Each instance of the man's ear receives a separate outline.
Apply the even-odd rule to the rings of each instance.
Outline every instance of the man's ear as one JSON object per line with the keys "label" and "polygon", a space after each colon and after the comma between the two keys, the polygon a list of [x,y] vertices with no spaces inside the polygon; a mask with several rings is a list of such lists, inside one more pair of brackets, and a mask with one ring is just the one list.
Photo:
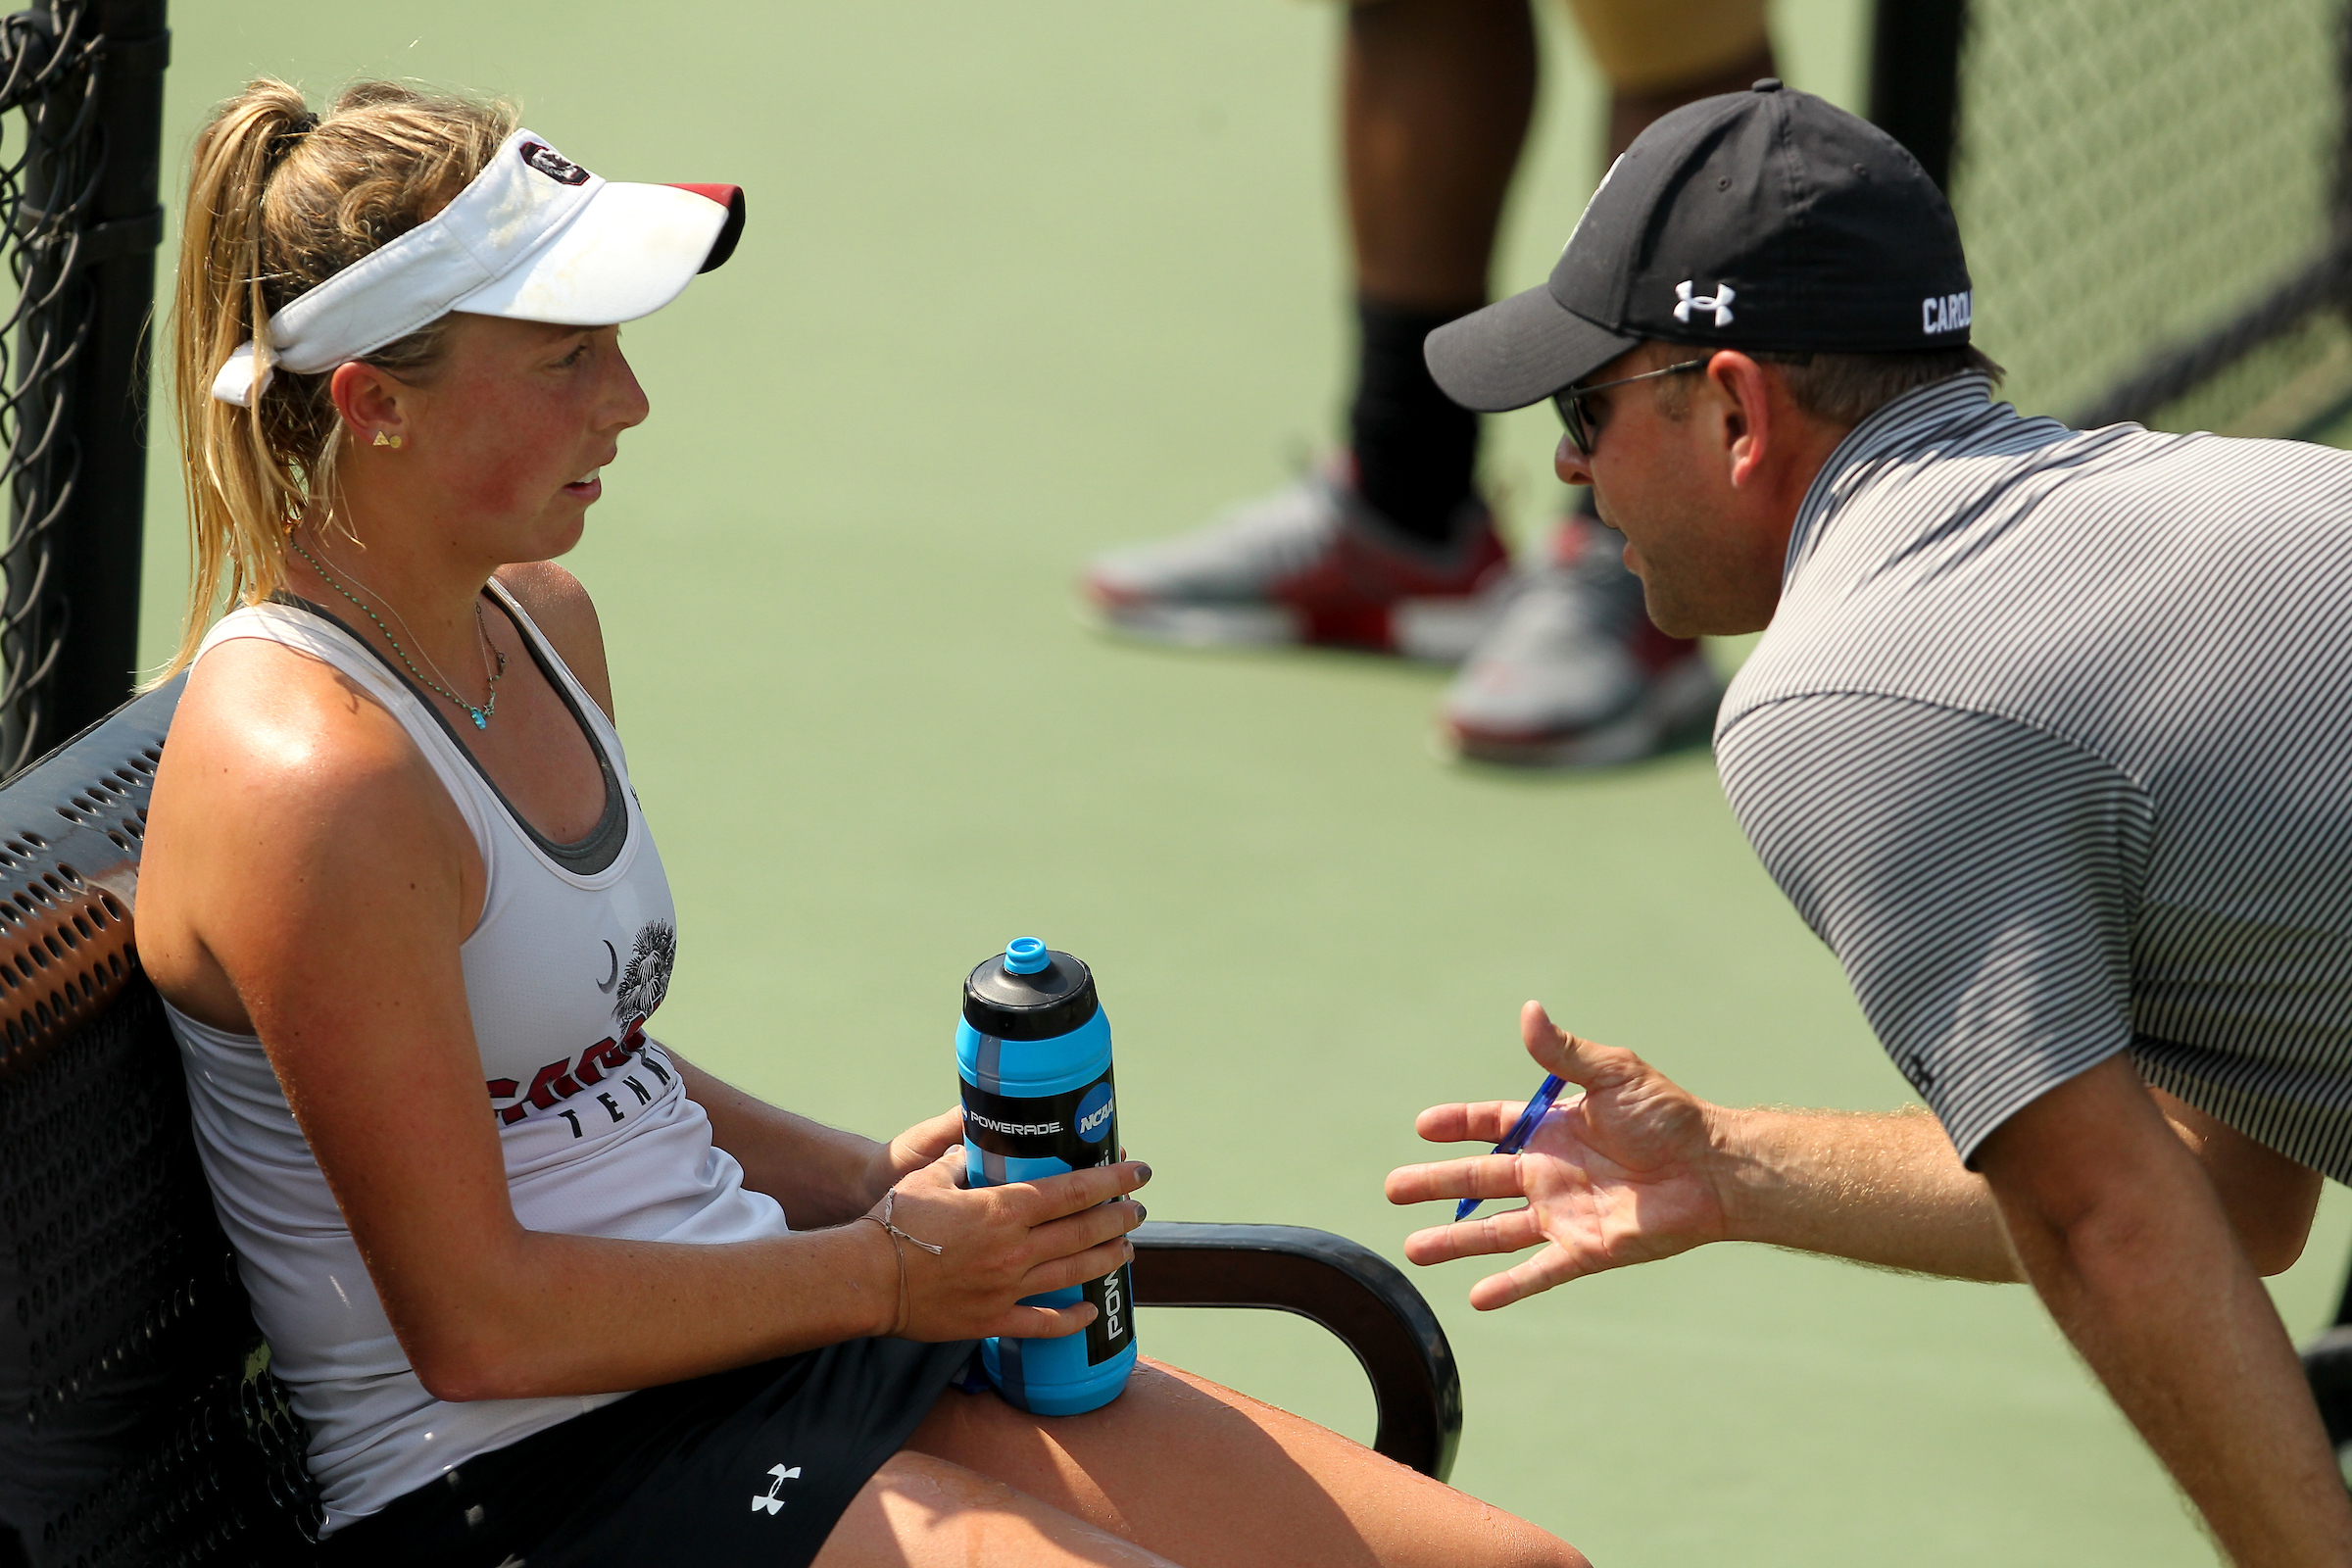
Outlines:
{"label": "man's ear", "polygon": [[417,390],[377,367],[357,361],[339,366],[330,377],[330,395],[350,435],[362,445],[371,445],[378,434],[398,439],[406,434],[406,418]]}
{"label": "man's ear", "polygon": [[1704,373],[1722,398],[1725,452],[1730,465],[1729,478],[1736,489],[1753,485],[1781,435],[1773,409],[1771,379],[1757,362],[1739,351],[1727,350],[1712,355]]}

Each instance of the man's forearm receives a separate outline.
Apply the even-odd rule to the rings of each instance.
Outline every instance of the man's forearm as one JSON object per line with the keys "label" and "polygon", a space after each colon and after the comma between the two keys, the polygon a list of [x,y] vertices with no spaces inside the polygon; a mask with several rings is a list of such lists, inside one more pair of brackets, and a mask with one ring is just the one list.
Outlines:
{"label": "man's forearm", "polygon": [[1970,1280],[2014,1282],[2021,1277],[1985,1181],[1963,1167],[1936,1118],[1922,1111],[1876,1113],[1716,1108],[1713,1112],[1713,1169],[1731,1238],[1813,1251],[1879,1266]]}
{"label": "man's forearm", "polygon": [[[1988,1142],[1983,1162],[2029,1276],[2056,1321],[2202,1513],[2232,1561],[2244,1568],[2339,1567],[2352,1559],[2352,1507],[2285,1330],[2239,1246],[2210,1182],[2152,1111],[2134,1077],[2110,1063],[2031,1104]],[[2084,1158],[2076,1152],[2099,1123],[2121,1148]]]}

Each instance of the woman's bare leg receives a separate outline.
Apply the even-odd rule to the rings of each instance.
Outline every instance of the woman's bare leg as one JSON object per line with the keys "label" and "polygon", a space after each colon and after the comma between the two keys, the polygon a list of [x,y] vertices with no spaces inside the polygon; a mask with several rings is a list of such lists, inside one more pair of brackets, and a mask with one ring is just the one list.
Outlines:
{"label": "woman's bare leg", "polygon": [[1469,1562],[1500,1568],[1585,1568],[1582,1554],[1541,1530],[1315,1425],[1171,1367],[1145,1360],[1115,1402],[1087,1415],[1043,1419],[1019,1412],[992,1395],[944,1394],[906,1446],[997,1480],[1061,1512],[1193,1568],[1250,1568],[1321,1564],[1367,1568],[1455,1568]]}
{"label": "woman's bare leg", "polygon": [[1038,1568],[1174,1568],[1167,1559],[962,1466],[905,1449],[885,1463],[858,1494],[815,1558],[814,1568],[961,1568],[974,1563],[1034,1565]]}

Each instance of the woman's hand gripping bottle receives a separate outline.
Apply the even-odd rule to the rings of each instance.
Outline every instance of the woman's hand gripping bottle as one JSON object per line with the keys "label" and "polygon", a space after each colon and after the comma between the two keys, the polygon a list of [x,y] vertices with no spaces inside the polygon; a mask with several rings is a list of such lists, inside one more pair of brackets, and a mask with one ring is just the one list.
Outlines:
{"label": "woman's hand gripping bottle", "polygon": [[[1033,1179],[1115,1161],[1119,1155],[1110,1030],[1088,966],[1069,954],[1050,951],[1036,938],[1021,938],[972,970],[965,983],[961,1022],[956,1034],[969,1183],[974,1188]],[[1051,1415],[1079,1413],[1105,1404],[1121,1392],[1137,1358],[1130,1267],[1124,1264],[1099,1280],[1026,1298],[1027,1304],[1059,1307],[1090,1300],[1100,1314],[1082,1332],[1060,1339],[993,1338],[982,1342],[985,1369],[1005,1400],[1024,1410]]]}

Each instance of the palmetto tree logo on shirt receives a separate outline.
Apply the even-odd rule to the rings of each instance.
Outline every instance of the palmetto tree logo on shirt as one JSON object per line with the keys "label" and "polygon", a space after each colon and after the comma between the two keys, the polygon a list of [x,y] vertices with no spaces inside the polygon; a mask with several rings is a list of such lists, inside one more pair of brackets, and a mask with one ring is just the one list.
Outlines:
{"label": "palmetto tree logo on shirt", "polygon": [[616,992],[612,1016],[626,1029],[641,1023],[657,1010],[664,998],[674,960],[675,927],[665,919],[648,922],[634,937],[632,953],[626,962]]}

